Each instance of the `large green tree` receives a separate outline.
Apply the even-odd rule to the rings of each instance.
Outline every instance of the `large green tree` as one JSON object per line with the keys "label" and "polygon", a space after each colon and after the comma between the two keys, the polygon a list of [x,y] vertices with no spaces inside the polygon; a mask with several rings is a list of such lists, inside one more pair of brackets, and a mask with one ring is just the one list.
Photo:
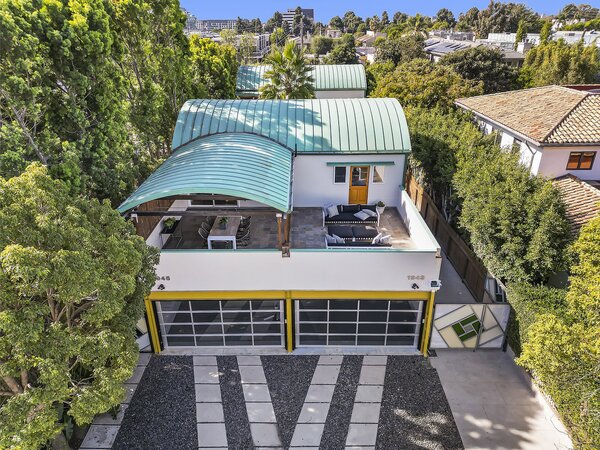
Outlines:
{"label": "large green tree", "polygon": [[354,36],[350,34],[345,34],[334,46],[334,47],[324,61],[328,64],[357,64],[358,60],[357,56]]}
{"label": "large green tree", "polygon": [[154,265],[157,261],[156,255],[135,232],[133,225],[127,222],[106,202],[73,196],[65,183],[50,178],[45,168],[37,163],[28,167],[22,175],[9,179],[0,178],[0,381],[0,447],[6,449],[37,449],[51,439],[63,440],[60,432],[73,420],[80,425],[90,423],[94,416],[120,403],[124,397],[123,383],[132,375],[139,353],[135,338],[135,323],[142,314],[143,301],[154,282]]}
{"label": "large green tree", "polygon": [[291,40],[286,43],[283,49],[274,49],[265,61],[272,66],[265,74],[268,83],[260,89],[260,98],[269,99],[303,99],[314,98],[314,87],[311,67],[306,62],[304,56],[304,51],[296,45],[295,41]]}
{"label": "large green tree", "polygon": [[486,148],[462,147],[457,156],[457,170],[453,180],[456,192],[462,202],[459,223],[469,234],[472,247],[488,269],[499,279],[509,282],[543,283],[553,274],[566,269],[565,249],[569,239],[569,229],[560,195],[551,182],[531,175],[528,168],[520,163],[518,151],[510,151],[490,144]]}
{"label": "large green tree", "polygon": [[586,46],[581,42],[570,45],[560,39],[559,41],[550,41],[533,48],[527,53],[524,64],[521,70],[521,76],[523,84],[528,87],[542,86],[550,84],[583,84],[595,82],[600,71],[600,48],[593,46]]}
{"label": "large green tree", "polygon": [[418,58],[425,58],[424,45],[424,39],[422,35],[415,33],[411,33],[402,37],[394,38],[391,37],[381,42],[377,47],[375,59],[376,62],[385,62],[389,61],[396,65],[402,63]]}
{"label": "large green tree", "polygon": [[478,95],[483,93],[483,83],[471,81],[464,79],[450,68],[446,66],[435,64],[425,59],[417,59],[398,65],[394,71],[377,80],[377,85],[371,94],[372,97],[390,97],[397,98],[403,106],[427,108],[433,108],[437,107],[444,111],[452,110],[455,98]]}
{"label": "large green tree", "polygon": [[204,87],[207,98],[226,99],[230,99],[235,98],[235,91],[238,63],[236,57],[236,50],[232,46],[225,44],[219,44],[208,38],[201,38],[197,35],[193,35],[190,40],[190,44],[191,58],[190,57],[191,68],[192,84]]}
{"label": "large green tree", "polygon": [[573,247],[576,261],[572,267],[566,299],[567,307],[560,310],[548,309],[538,316],[534,324],[528,330],[519,362],[532,372],[540,383],[546,393],[550,396],[570,431],[576,448],[588,450],[596,449],[600,440],[600,215],[583,227],[578,238]]}
{"label": "large green tree", "polygon": [[484,90],[486,94],[505,91],[518,88],[518,71],[505,63],[503,53],[500,49],[484,46],[480,46],[451,53],[440,59],[439,64],[445,65],[450,67],[465,79],[475,81],[479,81],[483,82]]}
{"label": "large green tree", "polygon": [[11,176],[21,174],[28,162],[38,161],[49,167],[53,176],[66,180],[73,192],[86,192],[104,198],[110,198],[117,201],[130,191],[136,178],[136,154],[127,133],[126,81],[114,60],[121,60],[123,52],[111,27],[110,4],[101,0],[46,1],[28,0],[5,0],[0,3],[0,132],[0,175]]}

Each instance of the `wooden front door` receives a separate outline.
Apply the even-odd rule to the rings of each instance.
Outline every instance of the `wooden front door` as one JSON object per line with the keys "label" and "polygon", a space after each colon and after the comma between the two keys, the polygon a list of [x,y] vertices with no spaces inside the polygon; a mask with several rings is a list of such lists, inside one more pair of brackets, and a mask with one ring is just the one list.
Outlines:
{"label": "wooden front door", "polygon": [[368,194],[369,176],[370,166],[351,166],[351,174],[349,192],[349,204],[368,204]]}

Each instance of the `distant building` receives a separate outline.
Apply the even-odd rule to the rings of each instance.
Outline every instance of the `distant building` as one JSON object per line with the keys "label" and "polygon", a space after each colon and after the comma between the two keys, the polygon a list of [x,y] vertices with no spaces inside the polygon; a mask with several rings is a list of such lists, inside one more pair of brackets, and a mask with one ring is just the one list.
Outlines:
{"label": "distant building", "polygon": [[[283,17],[283,20],[287,22],[290,27],[290,29],[293,25],[296,12],[295,8],[293,9],[289,9],[286,11],[281,13]],[[301,10],[305,17],[309,18],[314,21],[314,9],[306,9],[302,8]]]}
{"label": "distant building", "polygon": [[382,38],[386,38],[387,34],[383,32],[378,32],[370,31],[371,30],[367,31],[365,35],[359,37],[357,40],[359,42],[359,46],[368,47],[372,47],[377,39],[381,37]]}
{"label": "distant building", "polygon": [[[549,39],[556,41],[562,38],[566,43],[571,45],[583,40],[585,46],[594,45],[600,47],[600,31],[590,30],[592,31],[554,31]],[[488,44],[497,45],[506,48],[514,48],[516,41],[516,33],[490,33],[486,39],[478,39],[477,42]],[[523,42],[530,45],[525,47],[525,51],[532,46],[539,45],[541,40],[539,33],[527,33]]]}
{"label": "distant building", "polygon": [[464,31],[466,32],[461,31],[443,30],[433,30],[429,32],[429,37],[436,37],[444,39],[449,39],[457,41],[474,41],[475,33],[471,31]]}
{"label": "distant building", "polygon": [[[461,41],[457,41],[446,39],[432,39],[425,40],[424,46],[425,44],[424,51],[432,62],[437,62],[445,55],[458,51],[481,46],[485,44],[481,42]],[[499,49],[503,54],[503,60],[508,64],[515,67],[519,67],[523,64],[524,58],[523,54],[513,50],[513,48],[496,45],[488,45],[488,47]]]}
{"label": "distant building", "polygon": [[225,29],[235,29],[236,23],[236,19],[202,19],[198,21],[198,30],[205,32],[210,31],[215,31],[213,30],[219,31]]}
{"label": "distant building", "polygon": [[344,34],[343,33],[341,30],[333,28],[330,28],[328,27],[325,32],[325,35],[330,38],[342,38],[340,37]]}

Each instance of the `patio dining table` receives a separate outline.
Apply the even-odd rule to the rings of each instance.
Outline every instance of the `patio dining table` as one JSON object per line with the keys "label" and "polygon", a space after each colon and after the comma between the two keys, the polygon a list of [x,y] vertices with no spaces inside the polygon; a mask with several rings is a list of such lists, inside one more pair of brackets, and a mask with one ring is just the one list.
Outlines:
{"label": "patio dining table", "polygon": [[[240,225],[242,217],[240,216],[217,216],[208,236],[207,242],[209,249],[212,249],[213,242],[217,241],[232,242],[232,247],[230,248],[236,249],[236,235]],[[220,223],[223,218],[227,218],[227,222],[225,227],[222,229]]]}

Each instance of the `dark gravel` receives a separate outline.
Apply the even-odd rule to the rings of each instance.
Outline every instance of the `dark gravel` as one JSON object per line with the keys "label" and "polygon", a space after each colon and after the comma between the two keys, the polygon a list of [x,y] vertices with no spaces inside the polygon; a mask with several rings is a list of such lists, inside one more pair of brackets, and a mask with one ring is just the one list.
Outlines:
{"label": "dark gravel", "polygon": [[320,448],[329,450],[344,449],[356,394],[359,381],[362,364],[363,356],[357,355],[353,355],[344,357],[325,424],[322,437],[320,444]]}
{"label": "dark gravel", "polygon": [[246,408],[237,359],[235,356],[217,356],[217,363],[220,375],[219,377],[223,406],[224,417],[229,448],[236,449],[254,449],[248,416]]}
{"label": "dark gravel", "polygon": [[319,356],[305,355],[279,355],[277,356],[261,356],[262,363],[270,393],[279,431],[280,438],[284,448],[289,448],[297,420],[300,415],[313,374],[319,360]]}
{"label": "dark gravel", "polygon": [[400,449],[404,450],[429,449],[460,450],[464,448],[436,370],[431,367],[425,358],[417,356],[389,356],[388,358],[378,431],[376,448],[383,450]]}
{"label": "dark gravel", "polygon": [[198,441],[197,432],[193,364],[192,357],[182,356],[153,356],[149,363],[126,411],[119,431],[112,448],[118,450],[145,449],[197,449]]}

